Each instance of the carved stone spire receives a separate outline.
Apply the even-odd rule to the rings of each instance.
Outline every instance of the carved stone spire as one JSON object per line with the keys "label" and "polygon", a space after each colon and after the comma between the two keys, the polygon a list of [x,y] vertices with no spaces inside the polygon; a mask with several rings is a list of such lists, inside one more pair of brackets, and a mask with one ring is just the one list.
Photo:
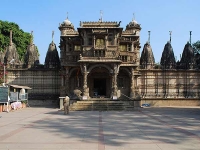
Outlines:
{"label": "carved stone spire", "polygon": [[141,69],[153,69],[154,67],[155,61],[152,49],[149,43],[147,42],[144,46],[141,56],[140,61]]}
{"label": "carved stone spire", "polygon": [[6,50],[4,58],[4,63],[9,65],[7,66],[8,68],[11,67],[11,63],[13,68],[15,65],[19,65],[20,63],[19,55],[18,53],[15,45],[12,41],[12,30],[10,30],[10,41],[9,46],[6,47]]}
{"label": "carved stone spire", "polygon": [[182,57],[180,61],[180,68],[183,69],[193,69],[193,68],[195,64],[194,50],[189,42],[188,41],[184,48],[182,55]]}
{"label": "carved stone spire", "polygon": [[58,53],[56,46],[57,45],[53,42],[53,38],[54,32],[52,32],[52,41],[49,45],[49,46],[46,56],[45,61],[45,65],[44,63],[45,68],[60,68],[60,61]]}
{"label": "carved stone spire", "polygon": [[170,42],[166,42],[168,43],[166,44],[165,45],[162,55],[160,63],[163,69],[175,69],[176,65],[176,61],[174,55],[173,49]]}
{"label": "carved stone spire", "polygon": [[37,48],[35,45],[34,43],[33,45],[33,31],[31,31],[30,45],[28,45],[24,60],[25,66],[25,68],[30,68],[34,67],[39,64],[39,56]]}

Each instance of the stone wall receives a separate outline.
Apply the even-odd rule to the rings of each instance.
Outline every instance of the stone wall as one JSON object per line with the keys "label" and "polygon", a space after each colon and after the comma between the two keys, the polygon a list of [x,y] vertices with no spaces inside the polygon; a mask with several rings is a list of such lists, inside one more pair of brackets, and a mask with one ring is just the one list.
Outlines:
{"label": "stone wall", "polygon": [[48,69],[22,69],[10,69],[6,71],[8,72],[7,76],[7,82],[8,84],[21,85],[28,86],[32,88],[31,90],[28,90],[29,100],[29,104],[34,105],[58,105],[59,98],[60,92],[60,84],[61,82],[59,72],[58,70]]}
{"label": "stone wall", "polygon": [[156,69],[148,70],[142,69],[141,71],[140,69],[141,75],[138,79],[137,84],[137,85],[139,89],[142,99],[155,99],[153,100],[160,99],[196,99],[200,99],[200,72],[197,70],[164,70]]}

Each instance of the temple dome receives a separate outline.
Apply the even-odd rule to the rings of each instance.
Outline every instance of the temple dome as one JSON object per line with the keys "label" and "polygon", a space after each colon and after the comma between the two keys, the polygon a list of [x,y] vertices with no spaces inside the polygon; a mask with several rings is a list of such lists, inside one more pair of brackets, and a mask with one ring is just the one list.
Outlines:
{"label": "temple dome", "polygon": [[68,18],[62,22],[66,25],[71,25],[71,23],[68,19]]}
{"label": "temple dome", "polygon": [[126,29],[127,30],[137,29],[141,29],[140,24],[138,24],[138,22],[134,19],[133,18],[131,22],[128,23],[130,24],[127,24]]}
{"label": "temple dome", "polygon": [[130,24],[134,25],[138,24],[136,20],[133,19],[129,24],[132,25]]}

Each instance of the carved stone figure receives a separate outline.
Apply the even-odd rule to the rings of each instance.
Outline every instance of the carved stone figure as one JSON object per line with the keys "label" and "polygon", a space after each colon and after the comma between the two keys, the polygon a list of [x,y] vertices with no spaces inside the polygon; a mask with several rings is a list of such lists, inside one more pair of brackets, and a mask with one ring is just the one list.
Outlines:
{"label": "carved stone figure", "polygon": [[80,95],[82,94],[81,90],[77,89],[76,89],[73,91],[75,96],[80,100],[82,96]]}

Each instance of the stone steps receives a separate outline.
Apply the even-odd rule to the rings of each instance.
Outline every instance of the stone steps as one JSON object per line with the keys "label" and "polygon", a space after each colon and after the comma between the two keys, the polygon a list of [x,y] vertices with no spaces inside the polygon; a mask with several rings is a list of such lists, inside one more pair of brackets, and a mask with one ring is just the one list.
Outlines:
{"label": "stone steps", "polygon": [[132,101],[112,100],[85,100],[83,101],[77,101],[70,105],[70,111],[125,111],[123,110],[128,111],[132,111],[134,108],[133,103],[130,102]]}

